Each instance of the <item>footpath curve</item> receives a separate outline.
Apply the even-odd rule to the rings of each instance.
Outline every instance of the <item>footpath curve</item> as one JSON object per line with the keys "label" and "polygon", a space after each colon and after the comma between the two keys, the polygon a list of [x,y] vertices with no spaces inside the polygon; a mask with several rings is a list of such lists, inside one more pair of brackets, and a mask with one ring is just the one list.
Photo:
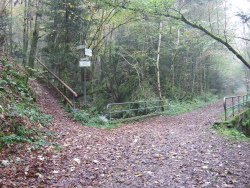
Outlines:
{"label": "footpath curve", "polygon": [[174,116],[162,116],[133,123],[126,124],[122,127],[111,130],[96,129],[82,125],[69,119],[61,108],[56,99],[47,88],[37,83],[33,86],[37,88],[37,92],[38,96],[37,100],[40,106],[43,107],[45,113],[54,117],[54,124],[49,129],[57,135],[54,141],[61,145],[61,150],[55,150],[50,146],[45,147],[39,152],[28,152],[22,155],[14,153],[13,158],[26,158],[25,162],[26,166],[7,167],[3,173],[7,173],[11,170],[15,170],[15,175],[3,176],[0,180],[3,186],[22,187],[75,187],[79,188],[84,187],[100,187],[113,188],[136,187],[140,188],[165,187],[185,187],[227,187],[238,188],[250,187],[250,142],[229,141],[218,135],[211,127],[212,123],[217,120],[217,115],[223,111],[221,102],[213,104],[202,109],[198,109],[192,112]]}

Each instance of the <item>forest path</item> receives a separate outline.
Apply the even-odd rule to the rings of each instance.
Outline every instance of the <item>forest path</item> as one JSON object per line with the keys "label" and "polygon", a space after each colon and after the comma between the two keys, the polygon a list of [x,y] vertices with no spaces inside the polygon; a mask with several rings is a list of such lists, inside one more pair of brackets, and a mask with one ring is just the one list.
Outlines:
{"label": "forest path", "polygon": [[[128,187],[139,188],[146,187],[150,188],[155,187],[189,187],[240,187],[238,188],[250,187],[250,142],[229,141],[219,136],[211,127],[212,123],[217,119],[217,115],[222,112],[222,103],[218,102],[204,108],[180,115],[155,117],[151,119],[126,124],[122,127],[111,130],[106,130],[93,128],[82,125],[65,116],[65,112],[61,109],[55,96],[51,95],[50,89],[38,84],[36,85],[38,96],[37,101],[43,108],[45,113],[54,117],[54,124],[49,129],[57,134],[55,140],[63,149],[54,151],[50,146],[44,147],[42,151],[38,152],[27,153],[25,162],[27,166],[23,166],[16,167],[16,176],[10,176],[4,180],[8,186],[13,183],[19,187],[25,187],[25,185],[36,187],[104,187],[111,188]],[[25,176],[21,173],[17,173],[24,170]]]}

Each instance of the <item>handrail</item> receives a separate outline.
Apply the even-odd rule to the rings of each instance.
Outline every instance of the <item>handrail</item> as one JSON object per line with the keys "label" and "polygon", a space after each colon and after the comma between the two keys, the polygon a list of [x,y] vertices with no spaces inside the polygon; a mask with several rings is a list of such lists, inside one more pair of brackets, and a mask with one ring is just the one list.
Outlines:
{"label": "handrail", "polygon": [[[63,85],[76,97],[79,95],[65,83],[51,71],[50,71],[43,62],[36,57],[36,59],[48,72],[52,75]],[[73,103],[68,99],[69,98],[65,96],[53,83],[49,81],[50,80],[46,78],[45,75],[42,74],[43,77],[56,89],[58,93],[60,93],[63,97],[71,106],[75,108]]]}
{"label": "handrail", "polygon": [[42,60],[39,60],[36,56],[36,60],[51,74],[62,84],[76,97],[79,95],[65,83],[56,75],[51,71],[47,68],[45,64],[40,61]]}
{"label": "handrail", "polygon": [[74,104],[70,101],[68,97],[67,97],[53,84],[49,79],[45,77],[46,76],[42,74],[42,77],[43,75],[44,79],[46,79],[46,81],[58,91],[64,98],[73,108],[74,106]]}
{"label": "handrail", "polygon": [[[238,113],[240,113],[241,106],[242,106],[244,110],[244,107],[248,106],[249,101],[248,99],[248,95],[243,95],[241,96],[237,96],[225,97],[224,100],[224,105],[223,103],[225,115],[225,120],[227,120],[227,109],[232,109],[232,114],[234,118],[235,112],[235,108],[238,109]],[[228,99],[231,103],[231,106],[228,106],[228,102],[227,104]],[[242,103],[241,101],[242,99]]]}
{"label": "handrail", "polygon": [[[132,102],[116,103],[112,103],[107,105],[107,108],[109,112],[110,120],[112,119],[112,114],[119,113],[128,112],[130,113],[131,111],[146,110],[146,112],[144,113],[148,114],[148,110],[150,109],[163,108],[168,106],[169,108],[170,104],[168,99],[168,105],[160,104],[167,101],[163,100],[155,100],[153,101],[144,101]],[[112,106],[122,106],[124,105],[129,105],[129,108],[125,109],[122,107],[124,109],[118,110],[112,110]],[[137,108],[132,107],[132,109],[130,105],[133,104],[144,104],[144,107],[140,106]],[[158,105],[149,106],[150,103],[155,103],[158,102]]]}

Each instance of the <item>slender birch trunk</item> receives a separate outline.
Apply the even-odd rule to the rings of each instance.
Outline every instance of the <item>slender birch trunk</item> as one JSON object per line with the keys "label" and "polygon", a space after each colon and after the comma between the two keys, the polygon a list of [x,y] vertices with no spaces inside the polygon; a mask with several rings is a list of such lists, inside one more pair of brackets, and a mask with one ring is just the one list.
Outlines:
{"label": "slender birch trunk", "polygon": [[174,55],[172,59],[172,68],[171,66],[172,70],[172,93],[174,96],[175,90],[175,59],[177,55],[179,43],[180,43],[180,29],[178,29],[178,34],[176,49]]}
{"label": "slender birch trunk", "polygon": [[160,100],[162,99],[161,87],[160,78],[160,69],[159,65],[160,55],[160,51],[162,36],[162,27],[163,23],[161,19],[160,21],[159,30],[159,40],[158,44],[157,57],[156,65],[157,71],[157,80],[158,92]]}

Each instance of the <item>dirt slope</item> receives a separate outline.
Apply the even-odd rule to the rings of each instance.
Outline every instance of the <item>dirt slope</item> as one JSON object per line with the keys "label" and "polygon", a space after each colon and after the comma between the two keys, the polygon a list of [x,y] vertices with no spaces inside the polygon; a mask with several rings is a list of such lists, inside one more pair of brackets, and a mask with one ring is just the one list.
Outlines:
{"label": "dirt slope", "polygon": [[55,97],[51,94],[51,90],[36,83],[34,87],[38,88],[37,92],[39,96],[37,100],[39,105],[43,107],[45,113],[54,117],[54,123],[50,130],[58,134],[54,141],[59,143],[62,148],[61,150],[55,150],[50,146],[46,146],[41,149],[28,148],[24,148],[22,152],[18,152],[14,149],[2,152],[1,159],[12,157],[12,163],[5,167],[0,168],[0,187],[36,187],[105,187],[109,188],[130,187],[137,188],[148,187],[184,187],[240,187],[238,188],[250,187],[250,142],[230,142],[219,136],[214,130],[210,129],[218,114],[222,112],[222,103],[216,103],[204,108],[188,113],[175,116],[162,116],[134,123],[127,124],[120,128],[112,130],[103,130],[87,127],[75,122],[65,116],[64,112],[60,107]]}

